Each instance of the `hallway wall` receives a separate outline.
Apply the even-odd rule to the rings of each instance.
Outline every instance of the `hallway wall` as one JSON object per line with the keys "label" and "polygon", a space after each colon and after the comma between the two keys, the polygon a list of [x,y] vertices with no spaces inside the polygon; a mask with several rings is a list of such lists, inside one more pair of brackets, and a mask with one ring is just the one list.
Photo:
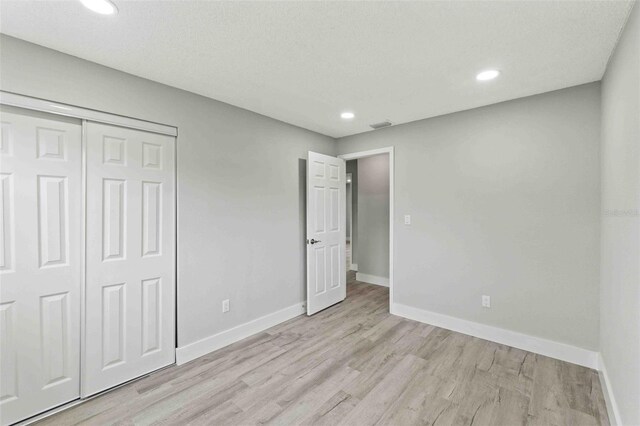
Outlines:
{"label": "hallway wall", "polygon": [[358,159],[358,197],[357,201],[358,207],[358,274],[364,274],[389,279],[389,220],[390,216],[389,203],[389,158],[388,154],[384,154]]}

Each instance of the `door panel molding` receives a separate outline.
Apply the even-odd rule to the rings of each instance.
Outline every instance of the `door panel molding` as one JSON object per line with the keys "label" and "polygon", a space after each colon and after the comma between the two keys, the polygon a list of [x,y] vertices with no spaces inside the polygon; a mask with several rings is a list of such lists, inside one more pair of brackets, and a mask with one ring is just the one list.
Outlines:
{"label": "door panel molding", "polygon": [[85,305],[85,339],[81,396],[87,397],[171,364],[175,363],[176,226],[175,137],[100,123],[85,122],[85,131],[87,188],[91,189],[86,193],[86,238],[89,243],[86,249]]}
{"label": "door panel molding", "polygon": [[82,126],[78,120],[3,105],[1,109],[2,129],[0,204],[0,273],[2,277],[2,290],[0,294],[0,405],[0,421],[3,425],[20,421],[33,415],[78,398],[80,394],[80,368],[82,261],[83,256],[82,223],[82,175],[81,160]]}

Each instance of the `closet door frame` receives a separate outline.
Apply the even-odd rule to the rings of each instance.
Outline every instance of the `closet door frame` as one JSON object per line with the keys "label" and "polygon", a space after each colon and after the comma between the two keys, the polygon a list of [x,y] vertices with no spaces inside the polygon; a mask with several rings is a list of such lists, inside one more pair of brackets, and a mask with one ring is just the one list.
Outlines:
{"label": "closet door frame", "polygon": [[[83,383],[82,377],[86,374],[85,366],[86,362],[86,292],[87,279],[86,259],[87,211],[87,133],[86,128],[89,121],[106,124],[170,136],[174,137],[174,202],[175,256],[174,261],[175,266],[174,313],[176,338],[173,346],[177,345],[177,309],[178,285],[177,272],[178,264],[177,260],[178,252],[178,230],[177,225],[178,219],[177,202],[178,198],[177,173],[177,155],[178,129],[174,126],[104,112],[4,91],[0,91],[0,104],[57,115],[76,118],[82,120],[82,138],[81,142],[82,150],[81,158],[82,196],[82,217],[81,236],[83,243],[81,250],[81,286],[80,297],[81,301],[80,312],[80,384],[79,395],[85,394],[82,389]],[[34,415],[45,417],[69,406],[77,404],[77,400],[44,413],[38,413]],[[92,399],[96,394],[85,399],[80,396],[80,401]],[[112,388],[102,392],[109,392]]]}
{"label": "closet door frame", "polygon": [[0,104],[12,106],[80,119],[134,129],[177,137],[178,133],[177,127],[163,124],[95,110],[27,96],[8,92],[0,90]]}

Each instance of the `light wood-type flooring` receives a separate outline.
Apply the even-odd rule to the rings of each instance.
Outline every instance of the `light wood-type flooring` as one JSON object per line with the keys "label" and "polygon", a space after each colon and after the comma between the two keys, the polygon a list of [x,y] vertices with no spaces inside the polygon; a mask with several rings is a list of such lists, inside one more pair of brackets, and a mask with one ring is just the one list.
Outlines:
{"label": "light wood-type flooring", "polygon": [[393,316],[388,313],[388,288],[355,282],[351,273],[346,301],[310,317],[303,315],[179,367],[168,368],[44,420],[42,424],[73,424],[252,425],[256,424],[381,425],[582,425],[609,424],[597,371],[443,329]]}

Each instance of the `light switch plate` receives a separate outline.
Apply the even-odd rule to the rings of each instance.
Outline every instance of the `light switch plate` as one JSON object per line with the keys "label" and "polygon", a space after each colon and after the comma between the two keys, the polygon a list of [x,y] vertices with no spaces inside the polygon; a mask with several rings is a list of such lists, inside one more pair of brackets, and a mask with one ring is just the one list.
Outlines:
{"label": "light switch plate", "polygon": [[483,295],[482,298],[482,306],[486,308],[490,308],[491,307],[491,303],[490,296],[486,295]]}
{"label": "light switch plate", "polygon": [[411,223],[411,216],[409,215],[405,215],[404,218],[404,224],[406,225],[410,225]]}

